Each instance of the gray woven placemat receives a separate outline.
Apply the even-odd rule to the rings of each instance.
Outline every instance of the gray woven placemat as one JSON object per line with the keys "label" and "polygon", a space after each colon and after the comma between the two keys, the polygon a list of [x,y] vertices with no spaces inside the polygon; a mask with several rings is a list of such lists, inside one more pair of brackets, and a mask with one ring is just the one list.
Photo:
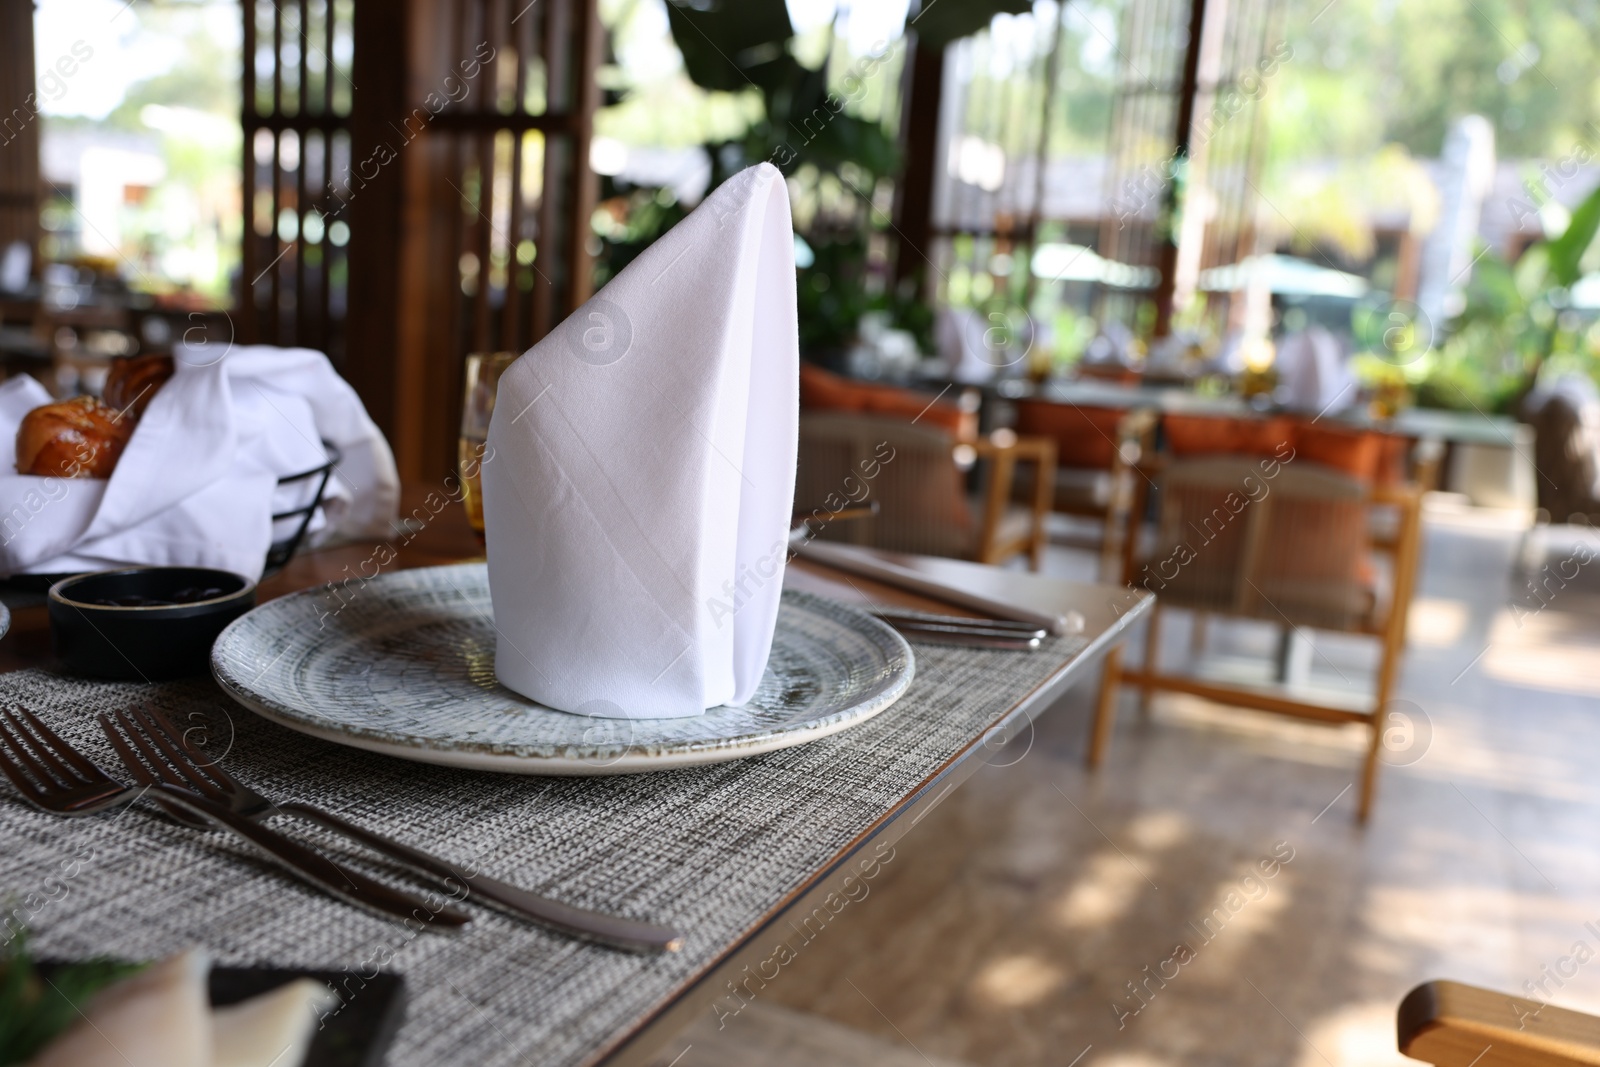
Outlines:
{"label": "gray woven placemat", "polygon": [[965,745],[1083,649],[1083,638],[1057,638],[1035,654],[918,645],[916,682],[901,702],[855,730],[793,749],[711,767],[610,778],[536,778],[444,769],[361,752],[289,732],[229,703],[209,680],[148,686],[84,682],[35,669],[0,676],[0,701],[31,709],[108,771],[121,769],[93,720],[95,712],[146,702],[195,727],[208,723],[210,745],[231,742],[225,763],[236,775],[274,799],[319,804],[366,825],[568,902],[674,924],[688,935],[685,950],[673,956],[642,957],[593,946],[485,911],[464,935],[419,934],[325,898],[257,860],[229,838],[170,825],[145,807],[70,821],[28,809],[9,788],[0,787],[0,898],[25,919],[40,953],[55,957],[155,958],[194,943],[208,947],[220,962],[347,970],[357,997],[361,978],[379,968],[404,973],[411,994],[406,1019],[389,1058],[391,1065],[578,1064],[664,1001]]}

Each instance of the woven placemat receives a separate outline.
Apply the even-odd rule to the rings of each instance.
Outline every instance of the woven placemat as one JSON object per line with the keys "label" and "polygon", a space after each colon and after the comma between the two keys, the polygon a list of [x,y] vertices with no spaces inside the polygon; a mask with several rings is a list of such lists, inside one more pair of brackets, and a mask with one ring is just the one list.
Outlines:
{"label": "woven placemat", "polygon": [[[436,768],[337,746],[277,727],[230,703],[210,681],[147,685],[86,682],[35,669],[0,676],[0,701],[32,710],[109,772],[121,769],[93,719],[96,712],[147,703],[197,731],[211,752],[226,745],[226,767],[276,801],[301,800],[566,902],[673,924],[688,935],[682,953],[645,958],[594,946],[484,911],[463,935],[420,933],[332,901],[259,860],[229,837],[171,825],[146,806],[71,821],[37,812],[0,786],[0,899],[27,924],[39,954],[65,959],[100,954],[147,960],[198,943],[222,962],[345,971],[345,996],[359,996],[362,976],[389,969],[407,978],[411,1005],[388,1061],[394,1065],[580,1064],[659,1005],[961,749],[1086,647],[1075,637],[1053,639],[1038,653],[1022,653],[917,645],[917,676],[907,697],[856,729],[797,748],[710,767],[606,778],[538,778]],[[311,828],[280,819],[274,825],[315,836]]]}

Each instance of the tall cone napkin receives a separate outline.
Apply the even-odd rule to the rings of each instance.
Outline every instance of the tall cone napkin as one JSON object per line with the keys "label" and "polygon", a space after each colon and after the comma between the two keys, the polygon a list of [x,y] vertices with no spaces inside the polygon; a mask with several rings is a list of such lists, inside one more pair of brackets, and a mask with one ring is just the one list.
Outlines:
{"label": "tall cone napkin", "polygon": [[765,669],[775,628],[793,499],[797,443],[798,366],[793,235],[785,183],[771,164],[760,164],[735,175],[510,368],[500,379],[482,472],[489,577],[497,632],[496,675],[502,684],[550,707],[583,714],[627,718],[680,717],[750,700]]}

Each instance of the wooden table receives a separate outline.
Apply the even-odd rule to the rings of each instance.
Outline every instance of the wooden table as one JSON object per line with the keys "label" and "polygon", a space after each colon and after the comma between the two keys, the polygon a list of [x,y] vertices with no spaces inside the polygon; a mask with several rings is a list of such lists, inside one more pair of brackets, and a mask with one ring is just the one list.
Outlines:
{"label": "wooden table", "polygon": [[[844,892],[855,863],[871,849],[884,849],[915,828],[921,819],[1038,717],[1120,645],[1154,600],[1150,594],[1119,587],[1077,583],[952,560],[917,557],[890,557],[921,569],[930,577],[977,592],[1054,613],[1076,612],[1084,618],[1084,647],[1019,696],[984,728],[973,732],[956,754],[934,769],[853,840],[841,840],[831,859],[816,866],[799,888],[771,901],[761,920],[731,942],[717,945],[710,964],[660,1001],[638,1023],[599,1042],[584,1060],[585,1064],[639,1065],[648,1063],[658,1050],[724,993],[727,976],[766,957],[792,917],[808,915],[832,894]],[[261,600],[301,589],[370,577],[377,571],[461,561],[479,553],[460,505],[425,487],[407,487],[403,512],[411,517],[392,541],[393,558],[388,567],[374,568],[378,543],[351,544],[306,553],[261,585]],[[860,604],[887,604],[953,614],[965,612],[808,562],[795,562],[787,570],[785,584]],[[0,645],[0,672],[49,661],[48,622],[42,604],[16,609],[13,635]],[[1008,652],[995,655],[1026,656],[1035,654]]]}
{"label": "wooden table", "polygon": [[[816,872],[808,888],[774,905],[763,923],[725,951],[718,965],[597,1062],[612,1067],[640,1067],[724,992],[724,978],[769,956],[774,943],[783,939],[790,916],[807,915],[831,894],[842,892],[856,858],[871,849],[893,845],[991,759],[1013,760],[1018,757],[1008,744],[1031,728],[1033,721],[1056,705],[1069,689],[1098,669],[1109,655],[1120,656],[1123,643],[1156,600],[1152,594],[1118,586],[1073,582],[957,560],[881,553],[888,561],[915,567],[923,576],[989,597],[1060,615],[1074,610],[1084,616],[1087,648],[1001,715],[987,729],[972,736],[964,749],[910,793],[869,832],[842,849],[831,863]],[[802,560],[794,560],[786,570],[785,587],[804,589],[863,606],[892,605],[961,616],[971,613]],[[1104,737],[1091,737],[1089,746],[1103,749]]]}

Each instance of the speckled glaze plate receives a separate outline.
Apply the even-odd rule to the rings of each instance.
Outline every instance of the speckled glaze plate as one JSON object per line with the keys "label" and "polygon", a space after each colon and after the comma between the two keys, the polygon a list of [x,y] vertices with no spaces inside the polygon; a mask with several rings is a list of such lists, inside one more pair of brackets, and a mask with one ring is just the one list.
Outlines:
{"label": "speckled glaze plate", "polygon": [[784,591],[769,666],[756,695],[744,708],[721,707],[687,718],[630,720],[565,713],[540,705],[496,683],[493,665],[495,638],[486,568],[482,563],[406,570],[377,577],[339,600],[323,589],[308,590],[268,602],[236,620],[218,637],[212,652],[212,673],[226,692],[241,704],[283,726],[331,741],[426,763],[524,774],[591,775],[645,772],[732,760],[798,745],[848,729],[887,708],[906,691],[914,673],[913,653],[901,635],[865,613],[804,592]]}

